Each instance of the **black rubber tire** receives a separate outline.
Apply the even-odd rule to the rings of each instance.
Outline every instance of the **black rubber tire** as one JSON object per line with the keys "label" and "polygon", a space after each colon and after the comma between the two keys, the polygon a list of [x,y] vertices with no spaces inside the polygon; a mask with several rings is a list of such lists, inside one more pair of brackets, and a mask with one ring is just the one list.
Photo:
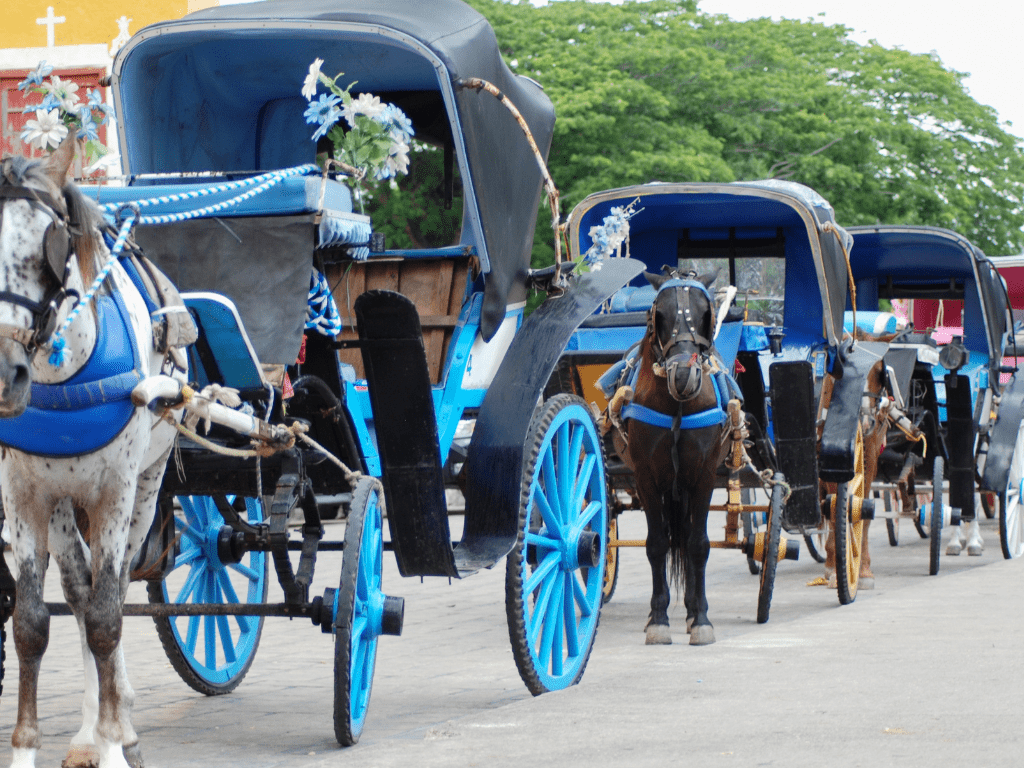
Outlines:
{"label": "black rubber tire", "polygon": [[860,561],[859,552],[854,556],[853,539],[856,534],[856,528],[851,524],[850,515],[852,500],[850,496],[849,483],[840,483],[835,498],[835,510],[833,522],[835,533],[837,591],[840,604],[847,605],[855,601],[858,589]]}
{"label": "black rubber tire", "polygon": [[[898,546],[900,521],[898,514],[894,517],[889,516],[892,512],[892,503],[893,497],[891,493],[886,491],[882,497],[883,499],[884,509],[887,514],[886,519],[886,526],[889,544],[893,547]],[[875,496],[877,499],[880,495],[876,492]]]}
{"label": "black rubber tire", "polygon": [[[361,477],[354,488],[345,530],[345,543],[334,624],[335,644],[334,673],[334,727],[336,739],[341,746],[351,746],[357,743],[362,732],[371,695],[378,637],[363,641],[364,657],[355,656],[363,664],[356,682],[357,690],[353,691],[353,634],[359,598],[358,591],[361,565],[365,578],[367,565],[372,570],[369,576],[378,582],[372,587],[379,588],[379,583],[383,548],[382,525],[377,482],[372,477]],[[364,535],[369,514],[374,514],[368,534],[374,538],[366,542]],[[353,717],[352,697],[356,696],[357,711]],[[356,633],[356,640],[362,640],[362,636]]]}
{"label": "black rubber tire", "polygon": [[[222,683],[214,683],[200,675],[184,653],[172,626],[172,619],[165,617],[153,617],[158,636],[165,653],[173,668],[190,688],[206,696],[215,696],[227,694],[237,688],[247,674],[255,657],[263,627],[264,617],[253,617],[258,621],[252,648],[245,665],[231,677]],[[165,581],[147,581],[147,594],[151,604],[164,604],[168,598]],[[261,604],[266,602],[269,581],[268,574],[264,570],[263,579],[262,598],[257,601]],[[267,558],[263,556],[263,569],[267,567]],[[259,506],[261,513],[258,522],[262,521],[265,516]]]}
{"label": "black rubber tire", "polygon": [[[758,513],[741,513],[744,539],[749,540],[756,534],[756,529],[753,516]],[[761,566],[753,556],[749,555],[747,557],[748,569],[751,575],[758,576],[761,572]],[[753,489],[743,488],[741,491],[741,503],[745,505],[752,505],[754,501]]]}
{"label": "black rubber tire", "polygon": [[[571,600],[577,612],[572,629],[565,626],[565,613],[550,612],[551,599],[568,605],[564,580],[559,593],[556,583],[549,591],[546,605],[538,607],[535,593],[570,562],[560,548],[549,548],[543,553],[539,544],[526,544],[527,533],[535,536],[562,537],[572,529],[577,532],[589,509],[601,520],[597,525],[585,524],[586,531],[607,532],[607,492],[603,446],[589,407],[584,400],[575,395],[559,394],[542,403],[535,413],[528,432],[524,450],[517,540],[506,561],[506,613],[513,655],[521,677],[533,695],[566,688],[577,683],[585,672],[599,625],[607,538],[600,536],[599,568],[576,567],[564,570],[564,578],[575,580],[574,589],[584,594],[589,614],[579,613],[579,600]],[[562,460],[553,444],[563,428],[575,439],[576,430],[583,430],[579,448],[589,457],[595,458],[586,481],[588,491],[580,499],[583,505],[572,525],[560,519],[557,524],[567,526],[551,533],[535,502],[536,494],[562,493],[557,481],[550,483],[544,469],[545,459],[550,453],[557,479]],[[589,461],[575,456],[568,459],[574,473]],[[551,566],[547,558],[556,558],[558,563],[543,570],[530,560],[541,556],[545,566]],[[547,624],[534,630],[536,621],[555,620],[554,631],[546,633]],[[529,578],[536,573],[544,574],[536,585]],[[570,644],[565,641],[569,631],[573,632],[574,642]],[[584,482],[577,474],[573,484]],[[547,644],[545,634],[554,639]]]}
{"label": "black rubber tire", "polygon": [[[606,604],[611,601],[616,588],[619,572],[619,547],[606,546],[605,571],[602,589],[602,604]],[[608,528],[610,534],[614,533],[617,540],[618,536],[618,517],[609,515]]]}
{"label": "black rubber tire", "polygon": [[[775,484],[772,489],[763,552],[763,560],[761,568],[757,616],[757,623],[764,623],[768,622],[776,574],[781,536],[781,524],[783,508],[783,487],[779,484]],[[785,482],[781,473],[776,473],[774,478],[777,483]]]}
{"label": "black rubber tire", "polygon": [[933,491],[930,505],[929,534],[930,540],[929,575],[938,575],[940,568],[941,544],[941,535],[943,524],[943,496],[942,491],[943,485],[944,463],[941,456],[937,456],[934,461],[932,485]]}

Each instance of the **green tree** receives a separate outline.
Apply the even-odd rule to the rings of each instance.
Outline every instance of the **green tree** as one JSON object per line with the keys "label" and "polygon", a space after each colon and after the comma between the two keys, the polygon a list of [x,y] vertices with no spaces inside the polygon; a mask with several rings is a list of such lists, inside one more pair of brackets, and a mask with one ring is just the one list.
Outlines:
{"label": "green tree", "polygon": [[[540,81],[556,106],[557,122],[549,163],[566,212],[590,192],[647,181],[730,181],[773,177],[793,179],[816,189],[832,203],[841,224],[914,223],[942,226],[959,231],[990,254],[1018,252],[1024,247],[1024,158],[1020,140],[1002,129],[994,111],[969,97],[961,73],[946,69],[937,57],[853,42],[844,26],[803,21],[759,19],[741,22],[699,12],[694,0],[656,0],[613,5],[575,0],[560,0],[540,8],[491,0],[469,0],[493,25],[506,60],[515,71]],[[535,262],[551,259],[549,217],[541,210]]]}

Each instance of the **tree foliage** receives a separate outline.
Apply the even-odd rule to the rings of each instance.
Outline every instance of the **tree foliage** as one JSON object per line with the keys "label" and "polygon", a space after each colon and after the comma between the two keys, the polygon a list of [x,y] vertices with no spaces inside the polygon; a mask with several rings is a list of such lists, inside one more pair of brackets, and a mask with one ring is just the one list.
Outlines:
{"label": "tree foliage", "polygon": [[[560,0],[543,7],[489,0],[467,0],[490,20],[509,66],[541,83],[556,106],[557,122],[549,163],[566,211],[592,191],[650,181],[724,181],[785,177],[815,188],[833,204],[840,224],[900,223],[937,225],[959,231],[990,254],[1018,252],[1024,248],[1024,157],[1020,140],[1002,129],[994,110],[971,99],[963,83],[964,74],[946,69],[936,56],[855,43],[844,26],[804,21],[760,19],[740,22],[698,11],[695,0],[655,0],[614,5],[576,0]],[[547,218],[542,210],[538,227],[538,241],[551,241]],[[549,259],[550,245],[539,245],[534,260]]]}

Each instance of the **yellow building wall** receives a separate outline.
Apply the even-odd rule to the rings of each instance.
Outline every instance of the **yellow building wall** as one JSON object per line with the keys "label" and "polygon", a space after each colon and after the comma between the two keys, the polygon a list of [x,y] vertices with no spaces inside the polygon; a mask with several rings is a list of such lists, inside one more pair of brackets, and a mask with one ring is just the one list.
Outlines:
{"label": "yellow building wall", "polygon": [[53,7],[53,17],[64,17],[63,23],[54,23],[54,45],[58,46],[109,43],[117,36],[119,30],[117,20],[124,15],[130,18],[129,33],[133,34],[149,24],[180,17],[195,10],[219,4],[217,0],[130,0],[132,2],[105,0],[15,0],[4,3],[3,22],[0,26],[0,49],[15,48],[39,48],[47,46],[47,26],[36,21],[48,17],[47,7]]}

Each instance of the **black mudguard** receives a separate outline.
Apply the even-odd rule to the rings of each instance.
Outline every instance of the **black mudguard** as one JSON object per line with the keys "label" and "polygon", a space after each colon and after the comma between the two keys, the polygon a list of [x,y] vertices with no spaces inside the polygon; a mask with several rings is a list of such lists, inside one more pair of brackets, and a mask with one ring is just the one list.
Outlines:
{"label": "black mudguard", "polygon": [[769,368],[770,387],[772,404],[772,425],[779,468],[792,490],[783,512],[783,526],[789,529],[819,526],[821,521],[818,481],[816,414],[813,368],[809,361],[774,362]]}
{"label": "black mudguard", "polygon": [[1004,389],[1001,396],[996,421],[992,428],[985,467],[981,482],[981,489],[999,494],[1005,493],[1007,485],[1013,453],[1024,414],[1024,375],[1017,373]]}
{"label": "black mudguard", "polygon": [[945,446],[948,452],[949,506],[960,510],[961,519],[973,520],[975,516],[974,496],[975,490],[975,471],[974,449],[976,428],[973,417],[970,381],[966,376],[950,373],[945,376],[947,425]]}
{"label": "black mudguard", "polygon": [[359,295],[354,305],[381,463],[388,521],[399,570],[403,576],[459,576],[452,549],[441,463],[438,433],[429,374],[418,313],[414,304],[400,293],[375,289]]}
{"label": "black mudguard", "polygon": [[827,482],[841,483],[850,481],[855,476],[855,448],[857,431],[860,419],[861,402],[865,391],[867,377],[871,369],[884,355],[887,347],[883,342],[862,342],[845,351],[843,358],[843,376],[836,381],[824,426],[819,455],[820,477]]}
{"label": "black mudguard", "polygon": [[466,513],[463,539],[455,551],[458,568],[463,574],[491,566],[510,552],[517,538],[524,448],[533,414],[559,358],[576,328],[616,291],[643,271],[644,264],[638,260],[613,258],[605,261],[600,271],[587,273],[574,278],[570,287],[563,295],[547,300],[527,318],[517,333],[488,390],[478,416],[466,463]]}

